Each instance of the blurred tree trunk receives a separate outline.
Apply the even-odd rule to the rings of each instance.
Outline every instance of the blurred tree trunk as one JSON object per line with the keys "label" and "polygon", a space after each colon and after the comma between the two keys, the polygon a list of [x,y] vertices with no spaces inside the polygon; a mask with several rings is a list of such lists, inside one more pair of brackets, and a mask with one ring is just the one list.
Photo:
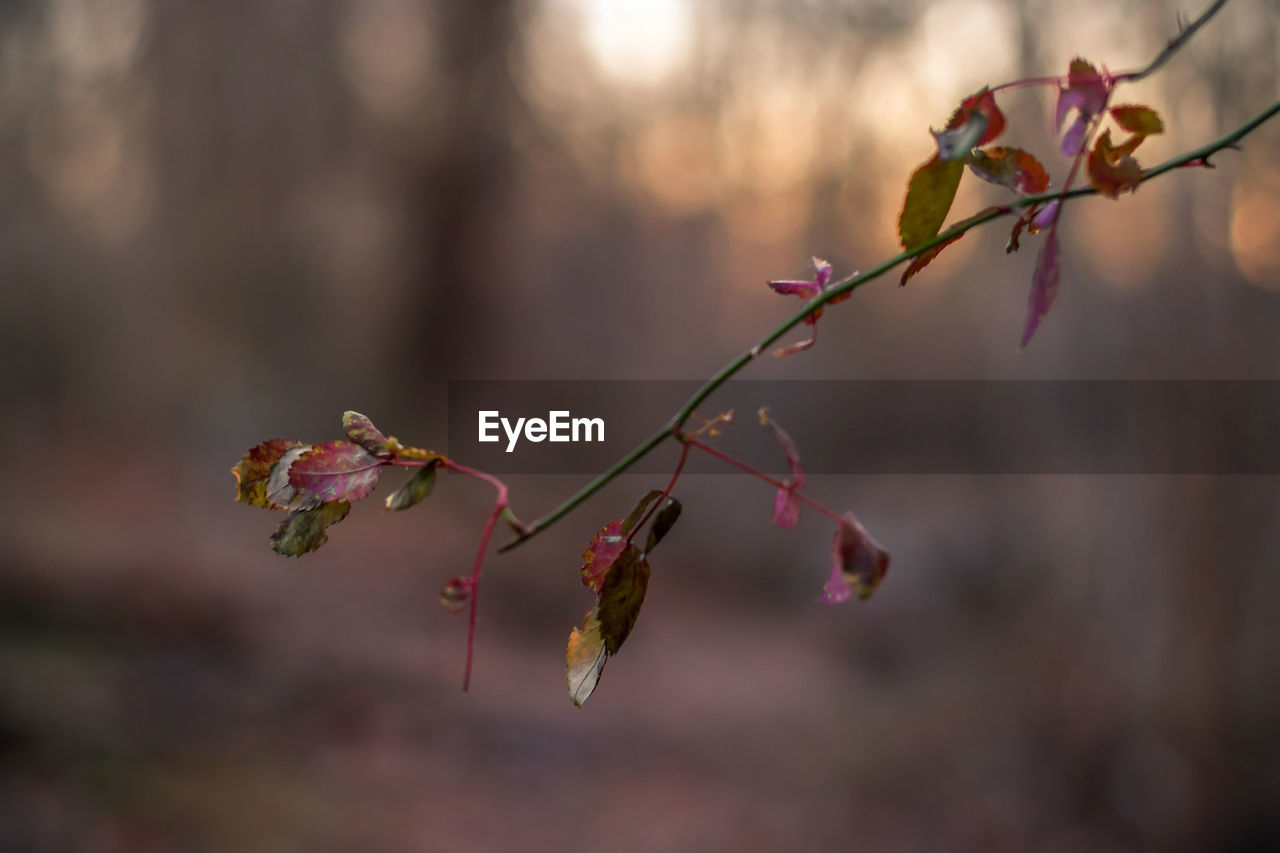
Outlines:
{"label": "blurred tree trunk", "polygon": [[403,331],[404,362],[437,377],[453,377],[490,368],[484,353],[491,334],[484,322],[487,280],[495,273],[495,261],[501,253],[500,219],[515,170],[511,133],[519,117],[521,100],[511,73],[522,44],[516,4],[512,0],[476,0],[468,3],[441,3],[439,22],[444,104],[439,104],[439,135],[423,158],[410,166],[411,184],[407,191],[418,255],[411,259],[414,280],[403,313],[413,328]]}

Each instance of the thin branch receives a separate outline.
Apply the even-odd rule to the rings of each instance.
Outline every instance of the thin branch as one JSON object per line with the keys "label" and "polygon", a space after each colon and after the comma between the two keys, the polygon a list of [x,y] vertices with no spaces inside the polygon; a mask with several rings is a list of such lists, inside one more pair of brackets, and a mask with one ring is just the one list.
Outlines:
{"label": "thin branch", "polygon": [[1212,17],[1226,4],[1227,0],[1215,0],[1208,9],[1170,40],[1160,54],[1145,67],[1136,71],[1123,73],[1115,76],[1111,79],[1116,83],[1125,82],[1132,82],[1143,79],[1162,68],[1177,51]]}
{"label": "thin branch", "polygon": [[[966,233],[976,227],[1036,204],[1096,195],[1097,191],[1091,186],[1073,189],[1066,193],[1052,191],[1018,199],[1003,207],[995,207],[952,226],[918,247],[901,253],[864,272],[845,278],[822,292],[796,313],[726,365],[697,390],[665,425],[552,511],[528,525],[524,531],[500,547],[500,554],[513,549],[552,525],[572,511],[666,440],[675,437],[692,412],[723,384],[790,330],[800,324],[818,308],[880,277],[895,267]],[[1187,165],[1207,165],[1210,156],[1224,149],[1235,148],[1240,140],[1280,112],[1280,100],[1222,138],[1144,171],[1141,183]]]}

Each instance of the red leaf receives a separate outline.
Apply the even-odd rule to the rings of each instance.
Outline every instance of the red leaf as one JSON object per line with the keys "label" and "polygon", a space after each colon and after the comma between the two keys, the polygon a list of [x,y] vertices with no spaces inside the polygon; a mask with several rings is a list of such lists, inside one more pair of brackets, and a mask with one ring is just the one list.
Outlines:
{"label": "red leaf", "polygon": [[311,508],[320,504],[335,501],[354,502],[367,496],[377,484],[381,468],[385,463],[358,445],[343,441],[331,441],[313,447],[298,458],[289,469],[289,484],[298,492],[291,505],[301,508]]}
{"label": "red leaf", "polygon": [[927,242],[937,235],[950,209],[963,173],[964,164],[962,160],[943,161],[936,155],[916,170],[909,181],[908,190],[898,222],[898,232],[903,249],[912,249]]}
{"label": "red leaf", "polygon": [[1021,343],[1022,348],[1027,345],[1038,326],[1041,318],[1048,312],[1056,298],[1059,286],[1058,245],[1056,235],[1056,227],[1050,227],[1048,237],[1039,254],[1033,277],[1033,284],[1029,299],[1029,311]]}
{"label": "red leaf", "polygon": [[583,554],[583,563],[581,569],[582,583],[594,591],[599,592],[609,569],[627,546],[626,536],[623,531],[623,519],[618,519],[608,523],[595,534]]}
{"label": "red leaf", "polygon": [[348,437],[371,454],[383,458],[390,458],[392,453],[388,446],[388,438],[364,415],[354,411],[346,411],[343,416],[343,428]]}
{"label": "red leaf", "polygon": [[[231,470],[237,481],[237,501],[264,508],[282,509],[287,507],[288,499],[282,502],[272,501],[271,475],[283,458],[292,451],[298,451],[287,461],[291,462],[310,445],[290,439],[277,438],[266,441],[252,448]],[[283,468],[287,475],[288,464]]]}
{"label": "red leaf", "polygon": [[1110,131],[1106,130],[1099,137],[1087,160],[1087,169],[1092,186],[1101,194],[1116,200],[1121,192],[1127,190],[1135,190],[1142,180],[1142,170],[1137,162],[1130,154],[1142,137],[1134,136],[1118,147],[1111,146]]}
{"label": "red leaf", "polygon": [[[950,238],[915,257],[905,270],[900,280],[900,286],[905,285],[908,281],[922,270],[948,246],[957,241],[968,232],[963,230],[962,232]],[[989,207],[972,216],[958,222],[951,227],[955,228],[963,226],[998,209],[993,207]]]}
{"label": "red leaf", "polygon": [[1043,165],[1032,155],[1021,149],[998,146],[985,149],[977,149],[972,151],[967,161],[970,169],[979,177],[989,182],[1006,187],[1020,194],[1037,194],[1045,191],[1049,185],[1049,178]]}
{"label": "red leaf", "polygon": [[854,594],[864,600],[871,597],[887,573],[891,556],[874,541],[852,513],[848,512],[844,516],[833,538],[832,551],[833,571],[823,591],[822,600],[826,603],[840,603],[848,600]]}
{"label": "red leaf", "polygon": [[964,158],[973,147],[991,142],[1002,132],[1005,126],[1005,119],[995,102],[993,94],[985,87],[977,93],[963,100],[953,113],[943,131],[931,131],[938,148],[938,158],[945,162]]}
{"label": "red leaf", "polygon": [[900,280],[900,286],[904,286],[913,277],[921,271],[939,255],[945,248],[963,237],[965,231],[924,252],[915,257],[905,270]]}

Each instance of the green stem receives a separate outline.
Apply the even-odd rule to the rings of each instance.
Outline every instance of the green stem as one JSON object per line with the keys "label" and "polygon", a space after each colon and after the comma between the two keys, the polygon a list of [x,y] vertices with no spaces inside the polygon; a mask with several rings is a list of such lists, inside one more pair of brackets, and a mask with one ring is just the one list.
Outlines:
{"label": "green stem", "polygon": [[[1097,191],[1090,186],[1076,188],[1064,193],[1054,191],[1020,198],[1002,207],[995,207],[954,225],[923,244],[899,254],[862,273],[858,273],[834,283],[793,315],[727,364],[698,389],[666,424],[588,484],[546,515],[528,525],[525,531],[501,546],[500,552],[509,551],[551,526],[585,501],[667,439],[677,436],[688,417],[723,384],[789,331],[800,324],[818,308],[878,278],[897,266],[962,235],[978,226],[1036,204],[1096,195]],[[1209,166],[1208,157],[1224,149],[1236,147],[1236,143],[1280,111],[1280,100],[1246,123],[1220,139],[1167,161],[1143,172],[1142,183],[1187,165]]]}

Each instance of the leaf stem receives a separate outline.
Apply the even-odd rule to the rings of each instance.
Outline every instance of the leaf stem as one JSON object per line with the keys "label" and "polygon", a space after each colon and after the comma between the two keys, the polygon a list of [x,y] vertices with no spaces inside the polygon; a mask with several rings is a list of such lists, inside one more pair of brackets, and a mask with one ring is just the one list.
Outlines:
{"label": "leaf stem", "polygon": [[688,437],[684,439],[686,447],[694,446],[714,457],[747,473],[779,489],[789,489],[792,495],[839,524],[842,518],[838,515],[797,489],[792,488],[786,484],[759,471],[747,464],[694,437]]}
{"label": "leaf stem", "polygon": [[469,688],[474,656],[474,642],[476,633],[479,583],[483,559],[497,521],[506,507],[505,497],[500,497],[489,516],[482,534],[472,573],[470,578],[469,619],[466,647],[466,653],[462,689],[465,693]]}
{"label": "leaf stem", "polygon": [[653,502],[644,515],[633,527],[627,537],[627,541],[629,544],[636,534],[648,521],[651,516],[656,512],[668,498],[684,468],[692,445],[687,441],[683,443],[680,458],[669,482],[657,501]]}

